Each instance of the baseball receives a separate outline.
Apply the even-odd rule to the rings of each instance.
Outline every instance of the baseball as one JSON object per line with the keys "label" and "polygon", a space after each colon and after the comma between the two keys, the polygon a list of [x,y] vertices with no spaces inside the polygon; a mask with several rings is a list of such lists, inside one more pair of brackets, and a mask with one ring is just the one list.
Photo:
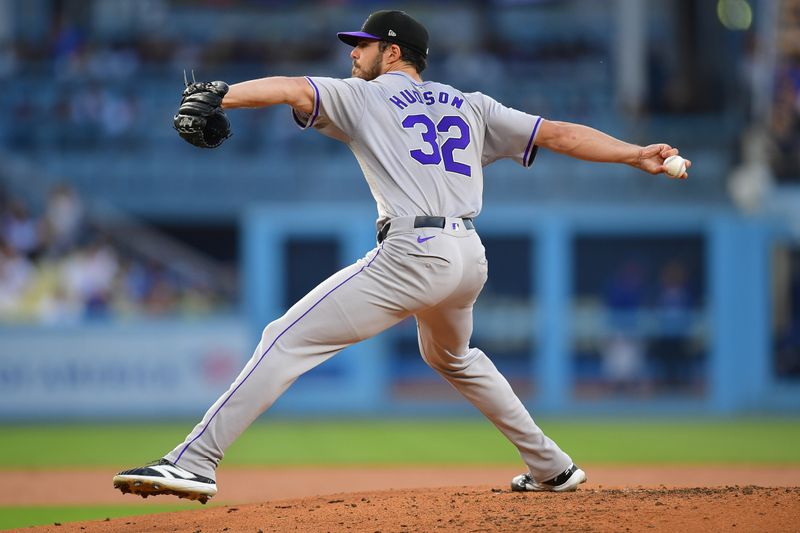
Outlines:
{"label": "baseball", "polygon": [[677,178],[684,174],[686,170],[686,163],[682,156],[674,155],[667,158],[663,163],[666,170],[665,170],[667,175],[674,178]]}

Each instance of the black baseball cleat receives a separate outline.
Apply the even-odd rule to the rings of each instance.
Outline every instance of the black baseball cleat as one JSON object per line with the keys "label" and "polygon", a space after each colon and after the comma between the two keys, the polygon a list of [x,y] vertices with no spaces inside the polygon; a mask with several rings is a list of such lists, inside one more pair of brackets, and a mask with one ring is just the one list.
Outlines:
{"label": "black baseball cleat", "polygon": [[137,494],[145,498],[151,495],[158,495],[165,494],[193,500],[197,500],[204,504],[217,493],[217,488],[214,480],[194,474],[176,465],[165,459],[161,459],[145,466],[124,471],[114,476],[113,481],[114,488],[118,489],[123,493]]}
{"label": "black baseball cleat", "polygon": [[569,468],[557,476],[547,481],[539,482],[535,481],[528,472],[513,478],[511,484],[512,491],[543,491],[566,492],[575,491],[579,484],[586,482],[587,478],[586,473],[573,463]]}

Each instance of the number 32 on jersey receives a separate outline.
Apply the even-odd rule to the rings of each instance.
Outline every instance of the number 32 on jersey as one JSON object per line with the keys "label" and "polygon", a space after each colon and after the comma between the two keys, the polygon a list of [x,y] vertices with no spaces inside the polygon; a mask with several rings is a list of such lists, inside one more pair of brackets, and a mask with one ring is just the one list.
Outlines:
{"label": "number 32 on jersey", "polygon": [[[427,149],[414,149],[409,152],[412,158],[424,165],[437,165],[443,162],[445,170],[466,176],[471,178],[471,170],[469,165],[456,161],[453,152],[466,149],[471,140],[469,126],[461,116],[454,115],[442,117],[436,125],[427,115],[422,114],[408,115],[402,122],[402,126],[407,129],[416,129],[421,132],[422,140],[428,145]],[[437,133],[450,133],[453,129],[457,130],[455,135],[448,138],[440,148]]]}

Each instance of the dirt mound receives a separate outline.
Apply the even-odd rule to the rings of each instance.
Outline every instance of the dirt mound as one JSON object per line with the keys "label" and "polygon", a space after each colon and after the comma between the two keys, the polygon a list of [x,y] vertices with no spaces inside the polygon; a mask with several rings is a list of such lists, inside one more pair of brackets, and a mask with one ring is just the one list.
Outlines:
{"label": "dirt mound", "polygon": [[[360,466],[355,465],[336,467],[312,466],[294,467],[224,467],[219,470],[217,480],[220,492],[212,501],[218,504],[246,504],[344,493],[431,489],[446,486],[477,486],[492,484],[506,488],[511,478],[523,470],[518,466]],[[603,465],[582,465],[589,478],[583,489],[716,487],[754,485],[768,487],[792,487],[798,485],[800,465],[663,465],[657,466]],[[131,495],[123,495],[112,487],[111,478],[120,468],[108,467],[89,469],[4,471],[0,494],[0,506],[71,505],[146,505],[179,501],[167,496],[144,499]],[[77,490],[63,490],[74,486]]]}
{"label": "dirt mound", "polygon": [[204,508],[199,510],[31,528],[25,532],[72,532],[76,533],[109,532],[223,532],[326,531],[330,532],[493,531],[550,531],[635,532],[748,531],[795,532],[800,522],[800,487],[764,488],[755,486],[706,488],[661,489],[586,489],[570,494],[536,493],[514,493],[503,487],[482,486],[352,493],[242,505]]}

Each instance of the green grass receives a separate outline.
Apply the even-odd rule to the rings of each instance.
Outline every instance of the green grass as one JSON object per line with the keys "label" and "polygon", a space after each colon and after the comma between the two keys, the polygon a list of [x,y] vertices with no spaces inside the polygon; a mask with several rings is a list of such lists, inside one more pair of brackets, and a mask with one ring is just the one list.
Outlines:
{"label": "green grass", "polygon": [[[363,420],[289,421],[276,420],[254,424],[227,452],[224,465],[464,464],[512,464],[520,462],[516,450],[486,420],[400,420],[378,421]],[[775,464],[800,463],[800,423],[797,419],[745,420],[652,420],[644,421],[609,419],[588,420],[540,420],[544,430],[578,461],[587,464],[615,463],[686,464]],[[137,465],[147,460],[159,458],[181,441],[193,425],[189,421],[165,424],[93,425],[0,425],[0,469],[98,467],[116,468]]]}
{"label": "green grass", "polygon": [[196,508],[196,506],[175,504],[171,505],[155,504],[143,506],[116,506],[112,505],[104,506],[28,506],[8,507],[0,506],[0,530],[60,523],[89,520],[102,520],[106,518],[151,514]]}

